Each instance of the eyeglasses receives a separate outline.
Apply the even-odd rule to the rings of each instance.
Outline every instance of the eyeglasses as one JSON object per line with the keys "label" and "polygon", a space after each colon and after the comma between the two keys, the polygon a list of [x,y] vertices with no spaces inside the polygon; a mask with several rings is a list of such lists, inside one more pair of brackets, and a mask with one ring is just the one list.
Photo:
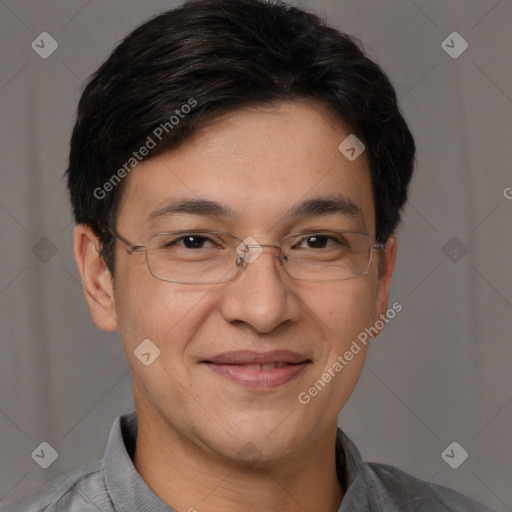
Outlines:
{"label": "eyeglasses", "polygon": [[364,233],[332,230],[291,234],[284,237],[279,244],[262,245],[251,237],[242,240],[230,234],[207,230],[166,232],[153,235],[145,246],[133,244],[109,228],[110,233],[125,245],[129,255],[145,252],[147,265],[152,276],[163,281],[186,284],[212,284],[230,281],[238,275],[246,263],[251,263],[257,259],[265,246],[279,249],[278,262],[290,277],[298,280],[316,282],[329,282],[356,278],[367,274],[372,261],[373,250],[384,250],[384,244],[374,242],[370,236]]}

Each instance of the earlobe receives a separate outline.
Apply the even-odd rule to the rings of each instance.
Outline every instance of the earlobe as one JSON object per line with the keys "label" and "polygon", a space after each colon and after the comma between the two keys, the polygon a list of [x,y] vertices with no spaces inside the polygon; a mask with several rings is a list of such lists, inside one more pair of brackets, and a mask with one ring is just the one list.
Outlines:
{"label": "earlobe", "polygon": [[99,252],[100,244],[99,239],[89,227],[83,224],[76,224],[74,232],[74,255],[81,276],[87,302],[94,321],[99,328],[106,331],[113,331],[117,329],[117,324],[113,288],[112,276]]}
{"label": "earlobe", "polygon": [[[397,240],[396,235],[391,235],[386,242],[385,247],[381,255],[384,259],[383,264],[383,271],[379,276],[377,282],[375,308],[372,326],[378,326],[377,322],[382,319],[382,315],[386,315],[388,309],[390,284],[395,265],[397,253]],[[380,333],[381,328],[375,327]]]}

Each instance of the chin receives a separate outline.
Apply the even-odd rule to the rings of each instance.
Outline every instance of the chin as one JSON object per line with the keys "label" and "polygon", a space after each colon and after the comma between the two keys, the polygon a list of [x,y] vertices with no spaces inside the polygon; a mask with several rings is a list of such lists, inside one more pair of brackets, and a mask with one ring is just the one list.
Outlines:
{"label": "chin", "polygon": [[272,463],[285,457],[295,450],[298,444],[308,436],[307,432],[301,432],[304,428],[304,424],[293,426],[288,423],[282,428],[284,424],[283,419],[286,415],[279,415],[279,421],[274,413],[273,421],[264,421],[260,418],[246,418],[244,423],[238,426],[233,425],[225,431],[219,432],[220,436],[210,447],[219,455],[227,459],[245,464]]}

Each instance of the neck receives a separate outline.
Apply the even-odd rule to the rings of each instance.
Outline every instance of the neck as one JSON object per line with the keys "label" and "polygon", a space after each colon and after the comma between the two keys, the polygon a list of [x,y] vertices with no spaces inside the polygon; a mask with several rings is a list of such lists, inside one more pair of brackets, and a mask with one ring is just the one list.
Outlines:
{"label": "neck", "polygon": [[242,464],[224,458],[182,436],[168,425],[155,420],[147,421],[140,415],[138,423],[138,437],[133,462],[138,472],[150,488],[163,502],[179,512],[203,512],[227,512],[243,510],[279,510],[283,512],[302,512],[307,509],[319,512],[338,512],[343,494],[336,472],[335,449],[336,426],[300,453],[295,451],[283,460],[250,464]]}

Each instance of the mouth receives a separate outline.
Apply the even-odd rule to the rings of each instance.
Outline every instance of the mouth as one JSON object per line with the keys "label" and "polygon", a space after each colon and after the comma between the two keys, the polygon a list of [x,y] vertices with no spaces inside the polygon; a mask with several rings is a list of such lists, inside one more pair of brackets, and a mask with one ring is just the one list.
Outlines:
{"label": "mouth", "polygon": [[292,363],[269,363],[267,364],[257,364],[235,365],[238,366],[243,366],[245,369],[250,370],[255,370],[259,371],[264,370],[273,370],[277,368],[282,368]]}
{"label": "mouth", "polygon": [[287,383],[298,376],[302,371],[312,363],[311,359],[301,354],[292,351],[277,350],[263,353],[248,351],[227,352],[200,362],[216,374],[245,388],[256,390],[272,389]]}

